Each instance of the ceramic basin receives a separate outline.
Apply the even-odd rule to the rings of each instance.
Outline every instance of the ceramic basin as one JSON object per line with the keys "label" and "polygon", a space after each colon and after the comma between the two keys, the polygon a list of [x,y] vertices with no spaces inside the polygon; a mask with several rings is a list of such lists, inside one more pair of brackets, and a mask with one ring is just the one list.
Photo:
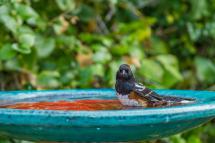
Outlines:
{"label": "ceramic basin", "polygon": [[[196,98],[196,102],[192,104],[171,107],[159,108],[136,109],[120,110],[90,111],[65,111],[43,110],[28,110],[0,108],[0,135],[31,141],[47,141],[62,142],[81,141],[79,142],[88,141],[92,142],[111,141],[134,141],[156,139],[173,135],[198,126],[206,122],[215,117],[215,92],[203,91],[173,90],[157,90],[157,93],[164,95],[169,95]],[[89,89],[87,90],[63,90],[41,91],[24,91],[0,92],[0,106],[2,105],[13,104],[19,102],[28,102],[65,100],[88,99],[116,99],[115,92],[113,89]]]}

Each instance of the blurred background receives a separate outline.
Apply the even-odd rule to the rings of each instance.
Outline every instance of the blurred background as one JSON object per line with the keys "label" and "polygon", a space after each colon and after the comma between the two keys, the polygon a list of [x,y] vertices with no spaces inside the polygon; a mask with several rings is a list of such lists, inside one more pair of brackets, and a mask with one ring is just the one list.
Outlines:
{"label": "blurred background", "polygon": [[[113,88],[115,81],[115,73],[119,65],[123,63],[131,64],[136,76],[139,81],[152,88],[165,89],[215,90],[215,0],[103,0],[0,0],[0,90],[21,90],[44,89],[87,88]],[[212,122],[192,130],[188,132],[163,139],[149,142],[152,143],[213,143],[215,139],[215,124]],[[26,143],[26,141],[22,141],[0,137],[0,143]]]}

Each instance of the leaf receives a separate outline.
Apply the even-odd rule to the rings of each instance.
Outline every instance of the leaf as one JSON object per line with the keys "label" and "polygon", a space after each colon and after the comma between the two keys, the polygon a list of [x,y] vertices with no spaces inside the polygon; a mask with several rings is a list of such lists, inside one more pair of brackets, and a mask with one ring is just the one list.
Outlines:
{"label": "leaf", "polygon": [[189,22],[188,24],[187,22],[187,27],[189,35],[192,41],[196,41],[200,38],[201,34],[201,30],[195,27],[194,26],[194,25]]}
{"label": "leaf", "polygon": [[106,47],[110,47],[113,43],[113,39],[105,37],[102,37],[101,42],[102,40],[102,42]]}
{"label": "leaf", "polygon": [[151,33],[151,28],[149,27],[148,27],[138,30],[131,35],[133,39],[140,41],[142,41],[150,37],[152,32]]}
{"label": "leaf", "polygon": [[48,38],[40,36],[37,36],[35,45],[37,52],[38,57],[43,58],[49,56],[53,51],[55,47],[55,40],[52,38]]}
{"label": "leaf", "polygon": [[166,70],[170,72],[173,76],[179,80],[183,79],[182,78],[182,77],[179,71],[178,62],[175,56],[169,55],[159,55],[161,56],[157,56],[157,60],[163,65]]}
{"label": "leaf", "polygon": [[[121,23],[119,24],[119,28],[116,30],[119,30],[120,34],[121,32],[124,33],[128,33],[135,32],[140,30],[140,34],[145,36],[142,37],[147,37],[151,35],[151,31],[150,26],[156,22],[156,19],[155,18],[151,18],[147,17],[148,18],[143,18],[139,20],[128,23],[124,24],[126,23]],[[142,30],[146,30],[145,32]]]}
{"label": "leaf", "polygon": [[55,88],[59,87],[60,84],[58,78],[60,76],[59,72],[55,71],[42,71],[38,76],[37,80],[37,84],[43,88]]}
{"label": "leaf", "polygon": [[14,50],[23,54],[29,54],[31,51],[30,47],[26,47],[22,45],[15,43],[13,44],[12,45],[12,49],[14,49]]}
{"label": "leaf", "polygon": [[34,9],[30,6],[19,3],[15,3],[15,9],[18,15],[22,17],[22,19],[26,20],[30,18],[37,18],[38,16],[38,15]]}
{"label": "leaf", "polygon": [[0,60],[8,60],[14,57],[16,53],[12,48],[12,45],[8,44],[7,44],[3,45],[3,46],[0,50]]}
{"label": "leaf", "polygon": [[212,22],[207,22],[206,24],[203,32],[204,36],[209,37],[207,36],[212,36],[210,37],[215,38],[215,22],[214,21]]}
{"label": "leaf", "polygon": [[77,15],[80,19],[82,21],[87,22],[93,19],[95,19],[95,10],[91,7],[83,3],[82,3],[77,11]]}
{"label": "leaf", "polygon": [[215,81],[215,64],[211,62],[211,60],[201,57],[196,57],[195,59],[195,63],[197,74],[198,79],[201,81],[203,81],[209,83],[214,83]]}
{"label": "leaf", "polygon": [[145,60],[142,60],[141,64],[141,68],[137,71],[139,71],[138,73],[142,76],[148,80],[151,80],[159,83],[162,82],[163,75],[164,73],[163,69],[160,64],[153,60],[147,59],[143,59]]}
{"label": "leaf", "polygon": [[55,39],[56,43],[55,41],[56,45],[61,46],[69,47],[71,49],[75,49],[76,47],[81,45],[80,42],[75,36],[71,35],[69,36],[61,35],[56,38],[58,39]]}
{"label": "leaf", "polygon": [[[25,34],[21,34],[18,38],[19,38],[19,43],[16,43],[12,44],[12,48],[17,51],[24,54],[29,54],[31,52],[31,48],[35,43],[35,36],[33,34],[27,33],[23,33]],[[23,30],[25,30],[24,28]]]}
{"label": "leaf", "polygon": [[160,63],[164,68],[165,69],[164,74],[163,80],[162,84],[167,87],[171,87],[172,86],[176,83],[182,80],[183,79],[182,76],[179,71],[178,62],[175,56],[171,55],[160,55],[156,57],[157,61],[160,62]]}
{"label": "leaf", "polygon": [[19,60],[22,64],[22,68],[27,70],[30,71],[36,71],[38,69],[37,62],[37,55],[35,49],[32,49],[31,53],[27,54],[23,54],[19,59]]}
{"label": "leaf", "polygon": [[60,76],[60,79],[61,83],[66,85],[71,83],[74,82],[78,82],[76,81],[75,80],[75,74],[74,70],[70,71],[67,71]]}
{"label": "leaf", "polygon": [[93,75],[98,75],[96,76],[104,77],[105,73],[104,75],[105,70],[104,72],[104,66],[103,68],[102,64],[96,64],[90,67],[93,72]]}
{"label": "leaf", "polygon": [[102,48],[100,48],[99,51],[98,50],[95,54],[94,53],[92,58],[94,62],[99,63],[103,63],[103,64],[111,60],[111,56],[108,50],[104,47]]}
{"label": "leaf", "polygon": [[169,14],[167,16],[166,14],[166,19],[169,24],[170,24],[174,23],[174,19],[175,20],[173,15]]}
{"label": "leaf", "polygon": [[146,52],[149,52],[151,54],[155,55],[162,54],[168,54],[168,46],[165,42],[160,39],[156,38],[152,38],[151,45],[149,49],[146,50],[150,50]]}
{"label": "leaf", "polygon": [[191,15],[192,15],[191,17],[196,20],[198,20],[205,16],[208,16],[209,15],[208,6],[208,1],[206,0],[190,0],[190,1],[192,8]]}
{"label": "leaf", "polygon": [[67,31],[69,27],[69,23],[64,16],[60,16],[60,18],[59,16],[57,20],[56,18],[54,25],[53,23],[53,28],[56,34],[59,35],[60,35]]}
{"label": "leaf", "polygon": [[88,67],[83,67],[85,68],[81,68],[79,72],[79,80],[80,78],[79,83],[81,85],[78,85],[82,88],[85,88],[90,86],[91,84],[92,86],[93,77],[93,73],[92,68]]}
{"label": "leaf", "polygon": [[119,56],[127,54],[129,51],[129,47],[126,45],[116,45],[114,46],[110,49],[111,53],[115,55],[119,55]]}
{"label": "leaf", "polygon": [[194,135],[192,135],[188,138],[187,143],[202,143],[199,137]]}
{"label": "leaf", "polygon": [[0,143],[10,143],[10,140],[6,138],[0,138]]}
{"label": "leaf", "polygon": [[182,138],[183,137],[179,134],[177,135],[175,135],[170,137],[171,143],[186,143],[186,140]]}
{"label": "leaf", "polygon": [[6,70],[10,70],[19,71],[21,69],[21,65],[19,60],[16,58],[12,58],[14,59],[7,60],[5,63],[4,69]]}
{"label": "leaf", "polygon": [[17,28],[17,24],[16,20],[12,17],[8,15],[0,15],[0,20],[4,25],[4,26],[14,33],[15,33]]}
{"label": "leaf", "polygon": [[3,65],[3,63],[0,59],[0,71],[4,70]]}
{"label": "leaf", "polygon": [[1,5],[0,8],[0,16],[5,15],[7,15],[9,12],[9,7],[6,5]]}
{"label": "leaf", "polygon": [[55,1],[60,9],[66,11],[70,11],[74,10],[76,5],[75,6],[75,1],[73,0],[55,0]]}
{"label": "leaf", "polygon": [[17,37],[21,36],[19,35],[32,34],[30,35],[34,36],[34,32],[31,28],[31,27],[24,25],[21,26],[17,28],[17,33],[14,35]]}
{"label": "leaf", "polygon": [[33,46],[35,42],[35,36],[32,34],[31,34],[25,33],[27,34],[23,34],[19,36],[19,41],[22,45],[24,47],[28,48],[29,46],[29,48]]}

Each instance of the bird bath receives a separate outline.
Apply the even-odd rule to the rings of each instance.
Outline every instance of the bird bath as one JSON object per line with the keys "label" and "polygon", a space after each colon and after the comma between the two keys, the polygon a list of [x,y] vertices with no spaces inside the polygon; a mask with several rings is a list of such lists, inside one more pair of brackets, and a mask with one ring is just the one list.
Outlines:
{"label": "bird bath", "polygon": [[[196,98],[196,103],[170,107],[138,109],[112,110],[84,111],[70,111],[48,110],[26,110],[18,109],[0,108],[0,135],[15,138],[32,141],[47,141],[62,142],[81,141],[79,142],[88,141],[92,142],[109,141],[136,141],[141,140],[156,139],[173,135],[198,126],[206,122],[215,117],[215,92],[201,91],[175,90],[157,90],[157,94],[177,96]],[[63,100],[98,99],[110,100],[111,99],[116,99],[115,91],[111,89],[90,89],[88,90],[63,90],[41,91],[24,91],[0,92],[0,106],[24,102],[56,101]]]}

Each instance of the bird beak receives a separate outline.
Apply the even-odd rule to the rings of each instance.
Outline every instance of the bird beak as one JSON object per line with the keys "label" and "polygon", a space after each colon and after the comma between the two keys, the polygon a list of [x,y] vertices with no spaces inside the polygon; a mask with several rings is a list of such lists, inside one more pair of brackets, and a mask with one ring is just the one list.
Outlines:
{"label": "bird beak", "polygon": [[122,72],[122,75],[126,75],[126,73],[124,69]]}

